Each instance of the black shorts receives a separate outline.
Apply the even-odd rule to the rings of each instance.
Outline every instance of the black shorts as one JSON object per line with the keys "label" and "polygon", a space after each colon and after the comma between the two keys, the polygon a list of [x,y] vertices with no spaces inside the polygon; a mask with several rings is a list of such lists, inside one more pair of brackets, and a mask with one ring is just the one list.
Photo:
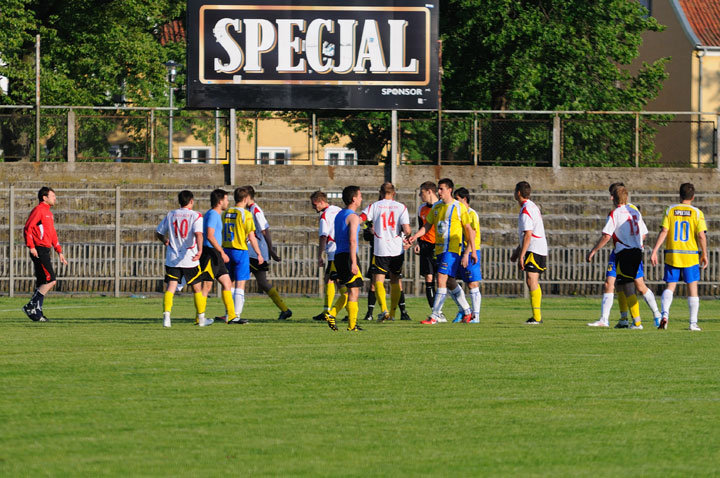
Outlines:
{"label": "black shorts", "polygon": [[219,278],[224,275],[229,274],[228,270],[222,258],[220,251],[210,247],[205,246],[203,249],[200,261],[200,268],[202,272],[200,279],[202,281],[211,282]]}
{"label": "black shorts", "polygon": [[329,260],[327,263],[326,269],[325,271],[325,275],[329,281],[334,281],[338,279],[338,276],[334,261],[335,260]]}
{"label": "black shorts", "polygon": [[56,275],[50,257],[50,248],[45,247],[35,246],[39,257],[31,256],[31,259],[33,263],[37,287],[50,283],[56,280]]}
{"label": "black shorts", "polygon": [[171,281],[176,281],[180,283],[184,277],[187,285],[192,285],[201,280],[202,273],[199,265],[194,267],[188,268],[172,267],[165,265],[165,274],[164,281],[167,283]]}
{"label": "black shorts", "polygon": [[373,256],[370,269],[372,274],[381,274],[386,275],[393,274],[396,276],[402,276],[402,269],[404,261],[404,254],[396,256]]}
{"label": "black shorts", "polygon": [[363,277],[359,270],[357,274],[352,274],[351,269],[350,253],[336,253],[334,261],[338,276],[339,283],[349,288],[359,288],[363,287]]}
{"label": "black shorts", "polygon": [[634,248],[630,249],[625,249],[615,254],[615,259],[617,279],[617,284],[623,284],[633,282],[637,274],[641,262],[643,258],[642,250],[638,248]]}
{"label": "black shorts", "polygon": [[525,255],[523,262],[525,272],[531,272],[542,273],[546,271],[547,265],[547,256],[539,255],[533,252],[528,251]]}
{"label": "black shorts", "polygon": [[418,241],[419,247],[419,253],[420,263],[419,268],[421,276],[433,275],[433,276],[437,275],[437,264],[435,258],[435,244],[421,240]]}
{"label": "black shorts", "polygon": [[263,271],[265,272],[269,271],[269,260],[266,259],[262,264],[259,264],[257,258],[250,258],[249,260],[250,266],[250,270],[253,274],[257,272]]}

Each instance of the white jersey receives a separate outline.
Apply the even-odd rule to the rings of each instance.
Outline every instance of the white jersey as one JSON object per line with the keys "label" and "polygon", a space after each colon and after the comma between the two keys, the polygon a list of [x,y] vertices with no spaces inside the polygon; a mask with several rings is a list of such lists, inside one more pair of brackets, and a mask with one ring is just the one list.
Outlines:
{"label": "white jersey", "polygon": [[522,205],[518,220],[518,228],[520,243],[522,244],[525,231],[531,231],[531,237],[530,244],[528,248],[528,252],[532,252],[539,255],[548,256],[548,247],[542,218],[540,210],[536,204],[530,200],[526,200]]}
{"label": "white jersey", "polygon": [[335,216],[342,210],[338,206],[330,205],[322,211],[320,218],[318,237],[327,237],[326,248],[327,257],[329,261],[335,260],[334,259],[336,249],[335,236]]}
{"label": "white jersey", "polygon": [[374,233],[374,255],[380,257],[394,257],[404,254],[402,234],[403,225],[409,225],[409,215],[406,206],[396,201],[388,199],[384,199],[371,204],[365,208],[361,215],[362,220],[372,221]]}
{"label": "white jersey", "polygon": [[198,266],[199,262],[191,259],[198,253],[198,247],[196,241],[195,232],[203,232],[203,219],[200,213],[187,208],[181,208],[169,212],[157,228],[156,231],[169,239],[169,243],[166,249],[166,266],[172,267],[189,268]]}
{"label": "white jersey", "polygon": [[[270,227],[261,208],[256,204],[252,204],[247,207],[248,210],[252,215],[255,225],[255,236],[257,240],[258,246],[265,261],[269,261],[269,252],[268,245],[262,232]],[[250,244],[248,239],[248,249],[249,257],[253,259],[257,259],[257,254],[254,249]]]}
{"label": "white jersey", "polygon": [[642,250],[643,246],[643,237],[649,232],[638,209],[630,205],[620,205],[608,215],[606,223],[601,233],[612,236],[615,247],[614,252],[617,253],[625,249],[637,248]]}

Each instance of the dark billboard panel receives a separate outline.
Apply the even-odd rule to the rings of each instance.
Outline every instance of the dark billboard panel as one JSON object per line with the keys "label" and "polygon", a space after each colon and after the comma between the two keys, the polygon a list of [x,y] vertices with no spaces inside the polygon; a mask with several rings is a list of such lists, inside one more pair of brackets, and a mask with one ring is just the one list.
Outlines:
{"label": "dark billboard panel", "polygon": [[188,0],[187,23],[188,106],[193,108],[284,109],[403,109],[438,109],[438,1],[395,0],[385,1],[342,0],[318,2],[309,0],[277,1],[225,1],[212,3],[207,0]]}

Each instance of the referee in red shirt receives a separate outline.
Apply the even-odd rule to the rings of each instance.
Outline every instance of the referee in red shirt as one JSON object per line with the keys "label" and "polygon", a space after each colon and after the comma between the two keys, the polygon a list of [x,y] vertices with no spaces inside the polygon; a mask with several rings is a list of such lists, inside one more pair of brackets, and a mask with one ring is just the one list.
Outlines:
{"label": "referee in red shirt", "polygon": [[37,287],[30,301],[22,309],[31,320],[45,323],[49,320],[44,316],[42,308],[45,295],[52,289],[56,282],[56,277],[50,257],[50,251],[53,247],[59,255],[60,263],[68,264],[64,256],[55,231],[53,214],[50,209],[56,202],[56,194],[52,188],[45,186],[38,191],[39,204],[31,212],[24,228],[25,243],[29,250],[34,267],[37,281]]}

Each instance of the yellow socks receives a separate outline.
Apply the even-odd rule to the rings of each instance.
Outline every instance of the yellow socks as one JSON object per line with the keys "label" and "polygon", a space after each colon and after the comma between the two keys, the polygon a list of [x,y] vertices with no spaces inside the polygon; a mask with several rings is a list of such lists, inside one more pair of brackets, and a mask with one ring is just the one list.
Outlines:
{"label": "yellow socks", "polygon": [[402,292],[401,288],[399,283],[391,283],[391,305],[389,313],[392,318],[394,318],[396,310],[398,306]]}
{"label": "yellow socks", "polygon": [[620,312],[621,312],[621,315],[627,315],[629,309],[628,306],[627,298],[624,292],[622,291],[618,291],[617,294]]}
{"label": "yellow socks", "polygon": [[336,290],[335,283],[331,281],[326,285],[325,296],[325,310],[328,311],[331,309]]}
{"label": "yellow socks", "polygon": [[347,289],[344,285],[340,290],[340,294],[336,300],[332,307],[328,313],[333,317],[346,306],[348,297]]}
{"label": "yellow socks", "polygon": [[357,302],[347,302],[348,318],[348,330],[352,330],[356,327],[359,307]]}
{"label": "yellow socks", "polygon": [[626,297],[627,303],[629,307],[631,317],[635,323],[640,323],[640,316],[639,305],[636,294],[631,295]]}
{"label": "yellow socks", "polygon": [[375,292],[376,298],[382,312],[388,311],[386,299],[386,293],[383,282],[378,281],[374,283],[375,288]]}
{"label": "yellow socks", "polygon": [[198,314],[198,315],[203,314],[204,314],[206,308],[207,298],[203,296],[201,292],[195,292],[193,295],[195,307]]}
{"label": "yellow socks", "polygon": [[174,294],[171,292],[167,292],[167,290],[164,294],[163,301],[163,312],[167,312],[167,313],[171,312],[172,306],[173,306],[173,302]]}
{"label": "yellow socks", "polygon": [[280,296],[275,287],[272,287],[267,293],[267,294],[278,308],[284,312],[289,309],[288,308]]}
{"label": "yellow socks", "polygon": [[541,311],[541,305],[542,293],[540,287],[530,292],[530,296],[533,318],[538,322],[542,320]]}
{"label": "yellow socks", "polygon": [[222,290],[222,300],[224,304],[226,311],[228,321],[233,320],[236,316],[235,308],[233,298],[232,291],[228,290]]}

